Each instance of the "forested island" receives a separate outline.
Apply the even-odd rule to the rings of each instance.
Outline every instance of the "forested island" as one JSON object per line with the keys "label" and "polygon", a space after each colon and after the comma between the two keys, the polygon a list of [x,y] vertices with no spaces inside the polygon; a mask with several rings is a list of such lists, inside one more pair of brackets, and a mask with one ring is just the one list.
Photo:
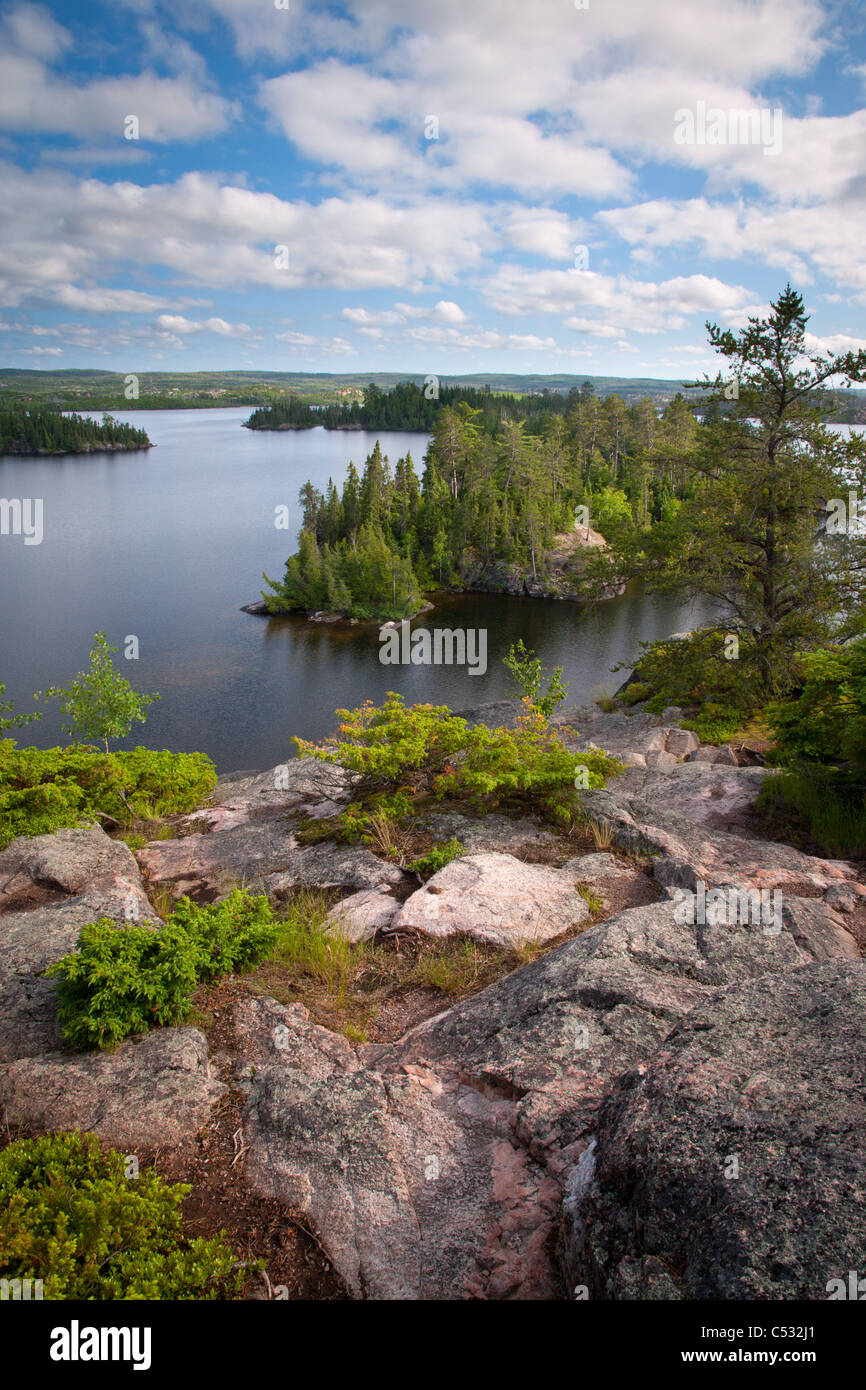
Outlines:
{"label": "forested island", "polygon": [[[790,618],[784,583],[792,561],[781,540],[788,531],[812,564],[816,536],[829,499],[848,496],[849,480],[862,470],[862,440],[845,440],[825,427],[837,395],[826,383],[863,378],[861,359],[850,354],[795,370],[796,352],[804,349],[802,299],[788,287],[767,321],[756,321],[742,341],[708,323],[711,344],[727,360],[724,374],[700,382],[700,412],[679,394],[660,411],[649,397],[629,405],[613,394],[600,401],[590,384],[551,403],[540,397],[521,400],[522,417],[485,410],[467,400],[439,401],[421,477],[409,455],[391,465],[378,442],[359,473],[352,463],[340,492],[331,479],[325,494],[308,482],[300,492],[303,520],[298,552],[288,559],[282,580],[267,579],[263,600],[268,613],[299,611],[344,615],[356,619],[398,620],[417,611],[424,590],[448,587],[588,600],[611,595],[632,577],[655,583],[663,590],[730,600],[745,578],[769,596],[768,632]],[[736,399],[728,390],[732,376],[740,382]],[[829,592],[827,579],[819,579],[815,591]]]}
{"label": "forested island", "polygon": [[41,408],[27,407],[21,404],[0,406],[0,454],[41,455],[139,450],[152,447],[146,432],[121,422],[106,413],[101,421]]}
{"label": "forested island", "polygon": [[628,407],[618,395],[599,400],[588,382],[571,397],[557,397],[561,410],[527,410],[523,418],[505,418],[462,400],[439,408],[420,479],[410,454],[391,464],[378,442],[359,473],[352,463],[340,492],[331,479],[325,494],[308,482],[300,491],[303,521],[299,552],[288,560],[284,577],[263,596],[268,611],[324,611],[361,619],[398,619],[418,611],[423,590],[449,587],[577,598],[590,596],[584,572],[585,554],[602,544],[599,533],[626,523],[642,529],[660,519],[685,487],[685,462],[694,453],[699,427],[690,405],[679,395],[659,414],[649,398]]}

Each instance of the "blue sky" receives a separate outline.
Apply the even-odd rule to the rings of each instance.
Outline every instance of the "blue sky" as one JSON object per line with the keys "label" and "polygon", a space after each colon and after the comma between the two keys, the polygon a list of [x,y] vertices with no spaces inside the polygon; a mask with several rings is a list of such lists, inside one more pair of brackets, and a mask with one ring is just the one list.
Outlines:
{"label": "blue sky", "polygon": [[3,5],[0,0],[0,364],[21,367],[99,367],[118,371],[234,369],[435,373],[502,371],[689,377],[716,365],[705,345],[705,319],[738,328],[790,279],[807,296],[814,345],[837,350],[866,345],[866,8],[857,0],[572,0],[365,0],[339,5],[290,0],[115,0]]}

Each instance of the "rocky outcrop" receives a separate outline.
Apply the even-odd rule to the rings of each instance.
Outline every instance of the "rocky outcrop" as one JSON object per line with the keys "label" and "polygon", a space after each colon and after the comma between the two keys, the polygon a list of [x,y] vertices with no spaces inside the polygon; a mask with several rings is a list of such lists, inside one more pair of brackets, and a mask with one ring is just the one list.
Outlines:
{"label": "rocky outcrop", "polygon": [[753,803],[763,776],[762,770],[690,763],[677,765],[666,774],[647,774],[642,788],[584,792],[582,801],[590,817],[609,828],[614,847],[653,858],[654,878],[663,886],[693,889],[699,881],[709,886],[728,884],[761,889],[822,890],[856,878],[856,868],[848,862],[819,859],[779,843],[758,839],[746,832],[720,829],[717,822],[736,825]]}
{"label": "rocky outcrop", "polygon": [[633,877],[633,870],[625,866],[612,854],[600,852],[571,858],[563,865],[563,871],[579,882],[590,882],[601,880]]}
{"label": "rocky outcrop", "polygon": [[589,527],[575,527],[572,531],[557,535],[553,547],[541,557],[534,574],[530,567],[504,561],[484,561],[467,553],[460,565],[461,587],[469,590],[553,598],[577,602],[612,598],[622,594],[626,587],[624,583],[587,587],[584,573],[584,555],[588,551],[604,548],[607,544],[602,534]]}
{"label": "rocky outcrop", "polygon": [[475,817],[445,811],[430,813],[419,820],[420,825],[429,832],[437,844],[456,838],[470,854],[500,852],[520,857],[553,847],[558,843],[558,838],[535,817],[530,816],[514,819],[496,813]]}
{"label": "rocky outcrop", "polygon": [[211,796],[212,806],[190,818],[196,821],[204,818],[211,828],[223,828],[259,819],[264,816],[303,812],[306,816],[327,815],[350,800],[352,787],[357,780],[356,776],[341,767],[314,759],[294,758],[263,773],[238,774],[220,779]]}
{"label": "rocky outcrop", "polygon": [[0,1112],[9,1126],[20,1126],[26,1131],[91,1130],[113,1144],[129,1148],[177,1143],[198,1131],[224,1087],[211,1075],[204,1035],[192,1028],[166,1029],[123,1043],[113,1052],[74,1055],[61,1050],[64,1044],[57,1017],[55,981],[43,978],[46,968],[74,949],[82,926],[103,917],[159,927],[159,920],[145,895],[136,859],[124,843],[111,840],[99,827],[61,830],[51,835],[15,839],[0,855]]}
{"label": "rocky outcrop", "polygon": [[[183,823],[181,839],[149,844],[139,857],[151,880],[213,898],[237,882],[279,898],[304,884],[348,893],[329,915],[326,929],[357,940],[403,932],[432,937],[462,933],[505,948],[569,937],[526,965],[392,1041],[358,1046],[313,1022],[304,1006],[237,994],[220,1026],[219,1074],[196,1028],[158,1030],[99,1055],[62,1051],[46,966],[73,947],[80,926],[99,915],[147,921],[151,916],[133,855],[95,829],[15,842],[0,857],[0,1106],[8,1123],[33,1130],[84,1127],[131,1152],[190,1140],[229,1086],[243,1092],[243,1155],[236,1180],[302,1218],[355,1298],[564,1298],[579,1283],[601,1298],[824,1298],[827,1279],[858,1266],[848,1250],[862,1247],[862,1051],[864,966],[853,934],[866,892],[852,863],[824,860],[755,837],[750,815],[765,770],[697,759],[674,718],[580,712],[559,719],[577,759],[589,740],[630,764],[626,776],[583,798],[590,818],[608,827],[611,846],[647,863],[660,899],[593,924],[578,884],[613,886],[642,872],[613,853],[572,855],[570,844],[534,822],[432,811],[425,826],[437,844],[456,836],[468,851],[419,888],[418,879],[363,847],[298,843],[294,830],[307,816],[332,814],[352,798],[352,775],[312,760],[220,781],[210,808]],[[685,892],[781,890],[771,916],[682,913]],[[498,723],[521,712],[512,702],[468,713]],[[731,1155],[739,1161],[737,1178],[723,1170]]]}
{"label": "rocky outcrop", "polygon": [[590,1158],[574,1179],[566,1218],[570,1278],[588,1288],[592,1297],[621,1299],[826,1300],[838,1279],[847,1290],[849,1269],[862,1270],[866,1181],[866,1098],[862,1061],[866,1037],[866,965],[834,961],[750,980],[710,993],[672,1032],[656,1056],[618,1079],[602,1109]]}
{"label": "rocky outcrop", "polygon": [[[355,1295],[379,1298],[545,1298],[564,1292],[556,1247],[569,1180],[597,1129],[599,1107],[621,1073],[658,1054],[670,1032],[722,984],[798,970],[816,958],[787,925],[774,938],[751,928],[677,926],[670,901],[619,913],[412,1031],[399,1043],[352,1048],[309,1022],[305,1011],[259,1000],[239,1005],[237,1024],[256,1071],[246,1078],[247,1175],[259,1190],[301,1210]],[[826,920],[828,941],[840,923],[823,903],[809,901],[808,912]]]}
{"label": "rocky outcrop", "polygon": [[337,847],[328,842],[305,847],[299,845],[289,827],[274,820],[263,824],[252,823],[205,835],[190,835],[178,840],[152,842],[139,853],[142,866],[151,882],[170,886],[175,896],[188,895],[198,900],[214,900],[228,893],[233,887],[243,884],[250,892],[263,892],[278,898],[297,888],[341,888],[355,891],[400,883],[405,879],[402,871],[362,847]]}

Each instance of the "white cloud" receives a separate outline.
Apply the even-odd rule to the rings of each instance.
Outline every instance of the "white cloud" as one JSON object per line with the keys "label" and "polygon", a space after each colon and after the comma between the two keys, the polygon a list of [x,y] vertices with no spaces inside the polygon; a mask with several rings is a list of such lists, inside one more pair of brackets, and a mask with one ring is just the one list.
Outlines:
{"label": "white cloud", "polygon": [[[576,269],[536,271],[513,265],[505,265],[492,275],[482,290],[493,306],[503,312],[519,315],[536,313],[565,314],[584,311],[576,317],[583,331],[592,331],[587,325],[595,322],[598,336],[611,336],[605,331],[610,326],[617,332],[659,333],[665,330],[683,328],[689,315],[734,309],[752,300],[753,296],[741,286],[731,286],[713,277],[698,275],[675,277],[661,282],[639,281],[623,275],[614,276]],[[598,311],[598,321],[585,313],[591,310]]]}
{"label": "white cloud", "polygon": [[96,135],[112,135],[125,145],[124,122],[129,115],[138,117],[142,141],[191,141],[214,136],[226,128],[234,110],[228,101],[208,90],[189,74],[165,79],[148,72],[108,78],[101,77],[82,83],[64,79],[50,70],[50,65],[63,57],[72,44],[71,34],[59,25],[42,5],[21,4],[3,18],[0,51],[0,130],[66,133],[81,139]]}
{"label": "white cloud", "polygon": [[[138,290],[81,289],[81,280],[108,276],[116,265],[159,266],[181,283],[241,289],[260,284],[279,291],[331,286],[351,290],[391,287],[415,291],[427,284],[454,281],[462,272],[480,270],[497,237],[484,207],[444,199],[419,200],[399,207],[375,197],[330,198],[315,206],[224,184],[213,176],[191,173],[172,183],[144,187],[131,182],[75,181],[62,172],[41,168],[31,173],[6,164],[0,170],[5,196],[0,212],[0,288],[10,306],[34,298],[55,297],[69,307],[99,311],[172,309],[174,305]],[[289,266],[282,269],[274,252],[279,245],[289,246]]]}
{"label": "white cloud", "polygon": [[334,354],[342,356],[354,354],[356,350],[349,341],[341,337],[335,337],[329,338],[292,330],[288,330],[274,335],[277,342],[284,343],[294,350],[301,351],[319,350],[329,354]]}
{"label": "white cloud", "polygon": [[824,336],[819,336],[807,331],[805,337],[805,344],[808,351],[814,353],[823,355],[842,354],[850,352],[866,351],[866,338],[837,333]]}
{"label": "white cloud", "polygon": [[545,257],[549,260],[572,263],[576,243],[583,244],[582,238],[585,234],[584,224],[574,222],[564,213],[550,209],[523,207],[508,209],[504,216],[503,233],[509,245],[517,250]]}
{"label": "white cloud", "polygon": [[21,3],[15,6],[3,16],[4,41],[20,52],[48,62],[56,60],[72,45],[72,35],[54,19],[47,7],[40,4]]}
{"label": "white cloud", "polygon": [[860,197],[843,202],[807,207],[723,205],[701,198],[678,201],[662,199],[599,213],[597,220],[616,232],[635,250],[693,250],[705,258],[739,260],[753,259],[808,283],[818,271],[835,279],[838,283],[862,290],[866,289],[866,242]]}
{"label": "white cloud", "polygon": [[174,334],[194,334],[202,332],[210,332],[226,337],[244,337],[250,334],[251,330],[250,326],[244,323],[232,324],[219,317],[211,317],[203,321],[194,321],[180,315],[162,314],[157,317],[157,324],[162,330]]}
{"label": "white cloud", "polygon": [[378,336],[378,330],[384,327],[405,324],[414,319],[422,319],[447,324],[461,324],[467,322],[467,316],[458,304],[451,301],[440,300],[434,306],[430,307],[398,303],[390,310],[369,310],[363,307],[349,307],[342,310],[341,316],[357,327],[359,331],[370,336]]}
{"label": "white cloud", "polygon": [[65,284],[57,287],[52,291],[53,300],[66,308],[93,313],[141,312],[146,313],[165,306],[169,302],[148,293],[124,289],[96,288],[88,289]]}
{"label": "white cloud", "polygon": [[[847,130],[834,134],[826,121],[789,123],[790,156],[786,166],[753,150],[674,146],[673,111],[698,99],[735,106],[756,104],[751,85],[806,71],[825,51],[828,41],[820,35],[824,12],[811,0],[729,0],[721,14],[713,10],[712,42],[708,42],[706,7],[693,0],[667,0],[663,6],[640,0],[614,0],[578,13],[563,0],[534,0],[530,16],[521,0],[440,0],[434,8],[423,0],[403,0],[397,14],[389,0],[354,0],[348,7],[355,23],[316,27],[310,7],[299,4],[292,24],[293,52],[323,53],[319,61],[261,83],[260,100],[285,134],[306,156],[336,170],[347,182],[396,187],[454,188],[474,183],[503,186],[526,193],[569,193],[597,198],[624,197],[635,179],[621,156],[646,153],[713,172],[721,166],[732,183],[752,178],[788,188],[839,179]],[[251,41],[252,2],[211,0],[233,19],[239,41]],[[811,161],[812,140],[828,133],[838,151],[829,168]],[[540,254],[562,255],[563,243],[550,224]],[[437,140],[425,139],[425,120],[432,115],[438,122]]]}

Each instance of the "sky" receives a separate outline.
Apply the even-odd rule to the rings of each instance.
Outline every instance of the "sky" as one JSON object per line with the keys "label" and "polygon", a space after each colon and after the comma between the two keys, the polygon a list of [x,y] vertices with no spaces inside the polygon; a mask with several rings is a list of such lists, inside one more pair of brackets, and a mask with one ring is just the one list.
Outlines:
{"label": "sky", "polygon": [[4,4],[0,4],[0,366],[29,368],[92,367],[124,372],[234,369],[333,372],[401,371],[440,375],[492,371],[690,378],[719,365],[706,345],[706,320],[738,329],[791,281],[807,299],[811,347],[836,351],[866,346],[866,4],[859,0],[355,0],[334,5],[304,0],[75,0]]}

